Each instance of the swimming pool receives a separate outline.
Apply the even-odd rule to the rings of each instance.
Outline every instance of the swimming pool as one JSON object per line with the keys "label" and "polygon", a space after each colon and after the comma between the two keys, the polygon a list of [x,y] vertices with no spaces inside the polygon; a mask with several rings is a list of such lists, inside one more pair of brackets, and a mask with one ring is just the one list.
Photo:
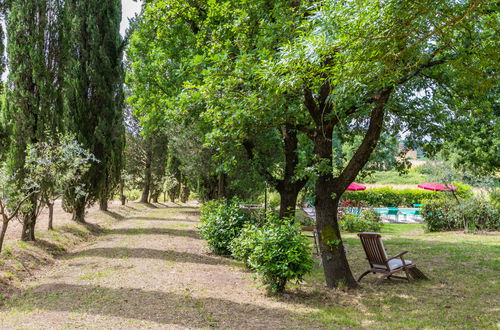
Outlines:
{"label": "swimming pool", "polygon": [[[416,215],[415,212],[421,209],[415,208],[397,208],[397,211],[398,209],[400,215],[404,216],[405,215]],[[373,208],[373,210],[382,215],[387,215],[389,208]]]}

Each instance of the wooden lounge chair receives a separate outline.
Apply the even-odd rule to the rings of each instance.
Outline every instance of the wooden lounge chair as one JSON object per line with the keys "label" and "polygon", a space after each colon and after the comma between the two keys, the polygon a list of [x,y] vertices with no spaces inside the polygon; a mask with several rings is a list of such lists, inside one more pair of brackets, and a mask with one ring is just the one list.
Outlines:
{"label": "wooden lounge chair", "polygon": [[[404,255],[409,251],[404,251],[391,257],[387,256],[380,234],[376,233],[365,232],[358,234],[361,241],[371,268],[365,272],[359,277],[358,282],[365,276],[370,273],[381,273],[382,275],[379,281],[392,278],[406,279],[408,282],[412,279],[427,279],[427,277],[413,264],[411,260],[405,260]],[[399,272],[404,272],[407,277],[402,277],[393,275]]]}

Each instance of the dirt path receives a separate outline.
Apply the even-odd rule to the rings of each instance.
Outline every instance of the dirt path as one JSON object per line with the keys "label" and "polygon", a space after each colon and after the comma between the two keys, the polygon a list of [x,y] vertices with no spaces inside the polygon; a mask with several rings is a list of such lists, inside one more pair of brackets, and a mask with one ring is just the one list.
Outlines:
{"label": "dirt path", "polygon": [[306,307],[266,296],[253,279],[253,275],[245,271],[236,262],[207,254],[205,242],[200,239],[196,230],[198,215],[196,207],[157,208],[139,217],[121,221],[99,240],[76,251],[58,261],[53,269],[38,279],[28,283],[22,293],[0,309],[0,329],[102,328],[119,329],[153,328],[264,328],[268,329],[285,328],[314,328],[305,318],[313,311]]}

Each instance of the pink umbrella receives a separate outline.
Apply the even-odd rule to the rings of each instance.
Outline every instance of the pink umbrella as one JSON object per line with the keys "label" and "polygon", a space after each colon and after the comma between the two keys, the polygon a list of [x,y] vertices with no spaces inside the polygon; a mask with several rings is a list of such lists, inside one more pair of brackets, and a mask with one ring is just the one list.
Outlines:
{"label": "pink umbrella", "polygon": [[433,191],[456,191],[457,189],[457,187],[453,186],[454,185],[435,183],[437,182],[431,182],[429,183],[423,183],[418,185],[418,188],[420,188]]}
{"label": "pink umbrella", "polygon": [[367,189],[365,188],[367,187],[360,184],[354,182],[350,184],[346,190],[349,191],[359,191]]}

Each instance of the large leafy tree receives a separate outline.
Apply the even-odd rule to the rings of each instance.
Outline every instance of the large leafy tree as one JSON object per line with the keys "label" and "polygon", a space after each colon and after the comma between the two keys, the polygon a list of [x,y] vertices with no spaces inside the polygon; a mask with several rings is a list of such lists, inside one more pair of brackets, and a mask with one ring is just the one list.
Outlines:
{"label": "large leafy tree", "polygon": [[[134,85],[134,94],[131,99],[134,104],[148,110],[144,115],[149,117],[160,116],[180,120],[186,125],[196,125],[203,136],[202,143],[213,149],[216,158],[219,190],[223,191],[233,172],[249,159],[257,170],[281,195],[281,216],[290,215],[294,210],[298,194],[308,179],[297,170],[301,166],[299,136],[300,132],[297,128],[307,116],[300,116],[300,101],[286,93],[277,94],[276,90],[262,84],[259,74],[262,60],[276,53],[276,46],[289,39],[301,18],[307,12],[306,5],[287,1],[226,1],[220,2],[202,1],[194,3],[187,1],[152,1],[147,4],[141,21],[133,37],[130,50],[131,68],[129,79]],[[283,116],[278,109],[295,114]],[[267,157],[271,148],[274,157]]]}
{"label": "large leafy tree", "polygon": [[67,0],[65,6],[67,21],[66,35],[69,47],[69,61],[65,73],[65,113],[68,130],[76,135],[77,140],[97,158],[98,162],[94,163],[83,179],[87,194],[84,196],[67,193],[65,197],[65,205],[73,214],[74,221],[84,221],[85,207],[99,200],[101,209],[106,210],[108,201],[119,182],[122,164],[122,156],[124,144],[124,131],[122,111],[123,94],[122,87],[123,72],[122,57],[124,44],[119,33],[121,18],[121,0],[102,1],[96,0],[87,1]]}
{"label": "large leafy tree", "polygon": [[[305,25],[305,31],[291,44],[283,48],[281,62],[269,64],[282,88],[302,93],[305,109],[314,122],[306,131],[314,145],[318,177],[315,190],[317,222],[323,265],[328,286],[333,287],[343,283],[352,287],[356,286],[347,262],[337,222],[337,207],[341,195],[369,160],[383,132],[394,123],[422,138],[443,136],[448,117],[458,118],[470,113],[440,96],[443,89],[457,83],[466,85],[471,99],[484,99],[484,92],[495,84],[498,61],[493,34],[497,20],[493,3],[484,1],[467,1],[461,2],[439,1],[409,2],[391,1],[381,2],[354,0],[350,1],[323,1]],[[358,122],[364,129],[363,140],[345,167],[332,171],[332,137],[337,127],[346,127]]]}

